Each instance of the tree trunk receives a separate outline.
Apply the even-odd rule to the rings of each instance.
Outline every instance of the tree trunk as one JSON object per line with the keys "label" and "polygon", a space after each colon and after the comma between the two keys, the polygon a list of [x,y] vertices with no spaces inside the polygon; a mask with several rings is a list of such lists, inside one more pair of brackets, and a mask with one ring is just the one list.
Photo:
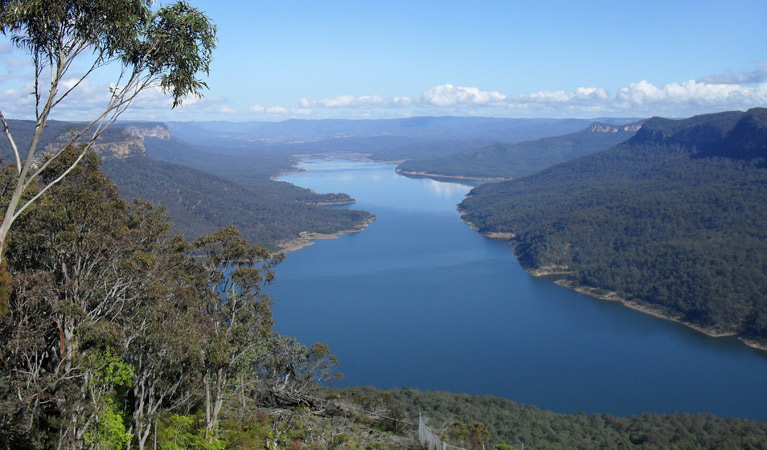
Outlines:
{"label": "tree trunk", "polygon": [[219,414],[223,404],[224,391],[226,383],[227,373],[227,368],[219,368],[216,373],[216,380],[213,393],[211,390],[209,372],[206,375],[205,391],[206,395],[206,430],[205,437],[208,442],[212,441],[213,437],[213,432],[217,424]]}
{"label": "tree trunk", "polygon": [[203,378],[203,382],[205,394],[205,402],[206,424],[206,428],[205,439],[209,441],[211,428],[212,409],[211,398],[210,375],[210,369],[207,369]]}

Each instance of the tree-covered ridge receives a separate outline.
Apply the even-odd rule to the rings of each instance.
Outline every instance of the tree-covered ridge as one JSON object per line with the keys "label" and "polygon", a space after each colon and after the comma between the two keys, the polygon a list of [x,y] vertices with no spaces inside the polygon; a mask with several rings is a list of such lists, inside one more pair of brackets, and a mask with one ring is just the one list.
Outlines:
{"label": "tree-covered ridge", "polygon": [[399,173],[456,177],[465,177],[483,179],[509,179],[531,174],[553,165],[614,146],[631,138],[642,125],[638,123],[621,125],[604,124],[595,122],[585,129],[574,133],[515,144],[497,144],[435,159],[411,160],[404,162],[397,167]]}
{"label": "tree-covered ridge", "polygon": [[571,287],[592,288],[591,294],[612,294],[716,334],[734,334],[763,345],[767,342],[767,171],[764,167],[764,108],[741,113],[723,113],[676,121],[656,118],[648,120],[634,138],[614,148],[566,163],[518,180],[480,186],[460,205],[466,219],[483,232],[513,232],[515,251],[523,267],[540,273],[566,272]]}
{"label": "tree-covered ridge", "polygon": [[371,219],[372,215],[364,211],[324,208],[323,203],[344,203],[352,201],[347,195],[328,195],[322,196],[286,183],[264,180],[261,188],[242,185],[221,177],[187,167],[139,156],[132,158],[105,161],[104,170],[118,185],[122,195],[127,198],[143,198],[166,207],[173,218],[176,230],[191,238],[211,232],[221,226],[234,224],[247,239],[273,249],[278,248],[282,242],[297,238],[303,231],[330,234],[358,228]]}
{"label": "tree-covered ridge", "polygon": [[609,414],[563,414],[542,410],[533,405],[522,405],[510,400],[489,395],[479,396],[433,391],[423,392],[410,388],[381,391],[366,387],[351,387],[343,390],[340,395],[344,398],[373,409],[392,411],[398,416],[417,421],[419,412],[429,419],[428,425],[450,443],[472,448],[472,429],[485,429],[489,432],[484,448],[509,449],[640,449],[644,450],[691,449],[731,450],[767,448],[767,425],[761,422],[730,418],[726,419],[704,414],[659,414],[649,413],[627,417],[616,417]]}
{"label": "tree-covered ridge", "polygon": [[[172,137],[164,124],[142,122],[118,124],[106,130],[93,145],[104,159],[103,168],[125,199],[141,198],[165,207],[174,219],[174,230],[191,239],[212,232],[225,225],[236,225],[247,239],[274,250],[304,233],[330,233],[359,228],[373,217],[364,211],[326,208],[322,205],[354,203],[347,194],[321,194],[269,178],[281,171],[289,170],[294,161],[292,155],[272,152],[261,152],[248,156],[211,153]],[[68,122],[51,122],[40,143],[41,148],[54,147],[61,144],[78,124]],[[35,125],[32,121],[14,121],[9,123],[20,145],[28,145]],[[0,156],[6,160],[12,156],[8,145],[1,145]]]}
{"label": "tree-covered ridge", "polygon": [[[221,420],[238,421],[258,407],[312,405],[309,393],[317,382],[338,378],[333,369],[338,363],[324,344],[307,347],[274,332],[267,287],[274,278],[274,267],[283,258],[244,240],[235,227],[226,227],[190,242],[169,232],[171,225],[164,211],[142,200],[129,205],[99,169],[99,160],[89,152],[69,176],[46,192],[18,221],[7,242],[8,272],[12,277],[0,313],[0,448],[118,449],[123,448],[174,448],[183,433],[191,448],[222,449]],[[79,154],[73,148],[41,172],[40,184],[60,175]],[[13,167],[5,167],[0,175],[0,187],[13,176]],[[8,203],[8,191],[3,191],[0,204]]]}

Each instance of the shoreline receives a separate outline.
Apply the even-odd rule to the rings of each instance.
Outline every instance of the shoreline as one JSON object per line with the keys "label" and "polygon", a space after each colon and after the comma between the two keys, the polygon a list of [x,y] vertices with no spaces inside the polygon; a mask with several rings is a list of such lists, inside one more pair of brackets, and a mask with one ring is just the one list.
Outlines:
{"label": "shoreline", "polygon": [[317,233],[301,232],[298,237],[284,241],[278,244],[279,252],[289,253],[313,245],[316,240],[334,239],[346,234],[358,233],[363,231],[378,217],[371,215],[372,217],[366,220],[355,228],[343,230],[333,233]]}
{"label": "shoreline", "polygon": [[[305,159],[331,159],[333,158],[346,159],[354,161],[373,161],[369,159],[371,153],[349,152],[336,152],[334,153],[312,153],[291,155],[295,160],[290,169],[280,170],[277,174],[270,176],[270,180],[274,181],[281,177],[295,173],[307,172],[307,169],[303,169],[298,167]],[[391,163],[395,164],[402,161],[394,161]]]}
{"label": "shoreline", "polygon": [[[277,244],[278,252],[289,253],[313,245],[316,240],[334,239],[346,234],[356,233],[364,231],[377,217],[371,214],[371,217],[354,228],[342,230],[334,233],[300,232],[298,237],[283,241]],[[310,158],[322,158],[327,159],[335,157],[349,157],[353,160],[360,160],[367,161],[370,154],[353,152],[355,153],[315,154],[304,154],[294,155],[296,160],[291,169],[282,171],[270,178],[272,181],[289,174],[307,172],[308,170],[298,167],[303,160]],[[354,198],[347,201],[329,202],[320,202],[314,204],[317,206],[334,206],[355,204]],[[314,190],[308,189],[312,192],[316,193]]]}
{"label": "shoreline", "polygon": [[[314,205],[319,206],[332,206],[349,205],[353,204],[356,202],[353,198],[349,200],[340,201],[332,202],[320,202],[314,203]],[[317,195],[321,195],[323,194],[319,194]]]}
{"label": "shoreline", "polygon": [[472,230],[476,231],[483,236],[491,239],[495,239],[510,240],[515,238],[516,234],[512,232],[481,232],[479,228],[465,218],[467,213],[459,207],[455,208],[459,212],[461,221],[468,225]]}
{"label": "shoreline", "polygon": [[[736,332],[718,330],[699,326],[685,321],[678,317],[665,313],[662,309],[630,301],[618,295],[617,292],[608,292],[604,293],[598,288],[582,286],[577,286],[573,282],[563,279],[553,280],[557,285],[588,296],[595,299],[604,301],[617,302],[628,308],[656,318],[674,322],[685,326],[712,338],[729,337],[735,337],[744,344],[752,348],[763,351],[767,351],[767,344],[762,343],[740,337]],[[537,277],[562,274],[562,272],[550,272],[548,273],[544,270],[532,270],[524,269],[531,275]],[[541,273],[541,275],[536,275],[536,273]]]}
{"label": "shoreline", "polygon": [[[620,302],[623,306],[653,317],[678,323],[712,338],[725,337],[735,337],[747,346],[760,351],[767,351],[767,343],[758,342],[738,336],[737,332],[727,332],[701,327],[665,313],[660,309],[630,301],[621,297],[615,292],[602,293],[599,288],[577,286],[565,279],[557,279],[552,282],[560,286],[602,301]],[[573,274],[565,266],[548,266],[536,269],[523,268],[528,274],[537,278],[551,276],[559,276]],[[483,236],[493,239],[513,239],[516,235],[510,232],[506,233],[500,232],[480,232]],[[477,227],[465,219],[465,213],[461,211],[461,219],[474,230],[479,232]]]}
{"label": "shoreline", "polygon": [[[479,232],[483,236],[492,239],[510,240],[516,237],[515,233],[507,232],[483,232],[485,233]],[[476,228],[469,227],[475,230]]]}
{"label": "shoreline", "polygon": [[397,168],[395,172],[399,174],[419,177],[440,178],[463,180],[484,181],[507,181],[513,179],[506,177],[474,177],[468,176],[448,175],[440,174],[418,171],[410,171]]}

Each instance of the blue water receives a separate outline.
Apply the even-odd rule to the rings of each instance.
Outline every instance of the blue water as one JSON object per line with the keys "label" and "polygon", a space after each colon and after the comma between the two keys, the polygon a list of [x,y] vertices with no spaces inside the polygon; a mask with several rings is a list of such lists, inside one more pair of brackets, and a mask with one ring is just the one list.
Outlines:
{"label": "blue water", "polygon": [[326,342],[341,361],[340,369],[346,376],[344,385],[371,385],[384,389],[400,387],[495,395],[559,412],[627,415],[645,412],[707,412],[726,417],[731,416],[767,420],[767,353],[751,349],[732,338],[711,339],[686,327],[639,313],[615,303],[600,301],[557,286],[549,280],[533,278],[521,269],[507,243],[482,237],[462,222],[455,208],[472,186],[399,176],[392,165],[346,160],[309,160],[301,166],[309,172],[292,173],[280,179],[321,192],[346,192],[358,201],[349,207],[369,211],[378,217],[365,231],[319,242],[290,254],[277,270],[279,277],[271,289],[276,330],[306,343]]}

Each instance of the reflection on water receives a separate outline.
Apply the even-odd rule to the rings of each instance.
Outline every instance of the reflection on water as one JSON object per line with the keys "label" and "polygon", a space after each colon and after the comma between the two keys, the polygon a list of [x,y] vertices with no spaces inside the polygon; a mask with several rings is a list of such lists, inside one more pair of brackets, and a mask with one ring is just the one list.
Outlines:
{"label": "reflection on water", "polygon": [[454,197],[457,195],[465,195],[471,188],[468,186],[456,183],[436,181],[436,180],[424,178],[420,180],[424,188],[425,189],[442,197]]}

